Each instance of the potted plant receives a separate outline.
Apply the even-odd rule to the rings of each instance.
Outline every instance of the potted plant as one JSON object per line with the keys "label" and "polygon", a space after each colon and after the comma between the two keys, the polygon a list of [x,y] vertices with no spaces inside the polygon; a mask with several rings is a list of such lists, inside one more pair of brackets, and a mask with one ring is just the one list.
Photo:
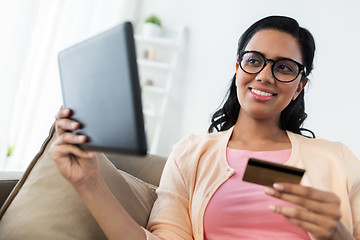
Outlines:
{"label": "potted plant", "polygon": [[147,18],[146,18],[142,28],[142,32],[144,36],[149,36],[156,37],[161,35],[162,28],[161,30],[161,28],[162,24],[160,19],[156,15],[152,15]]}

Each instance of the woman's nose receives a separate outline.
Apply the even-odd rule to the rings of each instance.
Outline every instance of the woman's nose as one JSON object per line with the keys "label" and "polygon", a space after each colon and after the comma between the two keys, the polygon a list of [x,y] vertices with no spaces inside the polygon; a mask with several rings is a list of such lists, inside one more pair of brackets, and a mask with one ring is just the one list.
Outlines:
{"label": "woman's nose", "polygon": [[274,84],[276,80],[275,79],[272,73],[272,63],[270,63],[268,62],[264,68],[256,75],[255,79],[258,81],[267,82],[271,84]]}

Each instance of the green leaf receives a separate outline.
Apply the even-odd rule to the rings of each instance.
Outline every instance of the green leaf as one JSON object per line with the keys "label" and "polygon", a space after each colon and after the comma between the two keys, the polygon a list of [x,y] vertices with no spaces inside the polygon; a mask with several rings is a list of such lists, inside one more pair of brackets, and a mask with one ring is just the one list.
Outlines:
{"label": "green leaf", "polygon": [[12,154],[14,150],[14,146],[9,146],[8,148],[7,157],[10,157]]}
{"label": "green leaf", "polygon": [[150,23],[152,23],[158,25],[160,28],[162,24],[160,19],[155,15],[152,15],[150,16],[147,18],[146,18],[145,22]]}

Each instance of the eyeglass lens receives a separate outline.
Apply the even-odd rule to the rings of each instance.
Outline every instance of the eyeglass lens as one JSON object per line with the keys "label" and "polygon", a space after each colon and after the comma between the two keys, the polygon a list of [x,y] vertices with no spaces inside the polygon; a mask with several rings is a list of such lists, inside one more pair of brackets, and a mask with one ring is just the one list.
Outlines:
{"label": "eyeglass lens", "polygon": [[[273,62],[272,70],[273,76],[277,79],[281,81],[293,81],[298,75],[300,70],[298,65],[294,61],[287,59],[281,59]],[[246,73],[254,74],[258,73],[266,66],[266,62],[264,57],[260,54],[255,52],[247,52],[242,56],[240,65],[243,71],[248,72]]]}

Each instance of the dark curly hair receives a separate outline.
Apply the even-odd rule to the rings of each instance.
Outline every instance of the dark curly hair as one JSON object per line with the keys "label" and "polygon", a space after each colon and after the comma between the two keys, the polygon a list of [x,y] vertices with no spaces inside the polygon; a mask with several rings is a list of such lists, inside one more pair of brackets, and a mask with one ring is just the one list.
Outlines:
{"label": "dark curly hair", "polygon": [[[291,35],[298,40],[301,50],[303,65],[306,67],[302,75],[305,80],[313,68],[313,62],[315,50],[315,45],[314,38],[308,30],[300,27],[297,21],[289,17],[281,16],[270,16],[257,21],[252,25],[243,33],[238,42],[237,56],[243,51],[254,34],[263,29],[272,29],[281,31]],[[225,97],[223,106],[212,115],[211,122],[208,132],[210,133],[215,130],[219,131],[223,131],[228,129],[235,125],[241,107],[237,98],[236,81],[236,74],[234,74],[228,91]],[[291,101],[287,107],[281,112],[280,121],[280,127],[285,130],[300,134],[304,130],[308,131],[315,137],[313,133],[309,130],[301,128],[302,125],[307,116],[305,112],[304,91],[301,91],[300,95],[295,100]]]}

